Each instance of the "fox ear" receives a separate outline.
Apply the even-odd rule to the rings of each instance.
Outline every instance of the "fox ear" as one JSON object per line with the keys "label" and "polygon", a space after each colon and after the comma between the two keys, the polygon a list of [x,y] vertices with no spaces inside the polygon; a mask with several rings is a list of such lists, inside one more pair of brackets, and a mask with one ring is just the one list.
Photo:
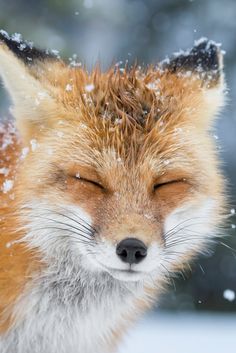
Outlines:
{"label": "fox ear", "polygon": [[23,134],[27,133],[34,128],[44,124],[44,121],[52,109],[55,109],[55,103],[53,99],[43,83],[43,80],[40,80],[35,73],[35,66],[37,66],[39,62],[55,59],[52,55],[34,48],[30,42],[23,42],[20,35],[16,34],[10,37],[5,31],[0,31],[0,74],[3,80],[4,84],[10,95],[13,102],[13,115],[15,116],[18,127]]}
{"label": "fox ear", "polygon": [[223,52],[220,48],[220,45],[212,41],[205,38],[196,41],[194,47],[189,51],[177,53],[171,59],[164,60],[161,64],[161,69],[177,76],[181,79],[183,78],[186,92],[184,94],[188,96],[192,94],[194,97],[195,105],[196,107],[196,97],[200,91],[201,94],[199,100],[199,107],[203,113],[203,118],[206,118],[206,115],[211,118],[215,115],[224,104],[224,91],[225,89],[223,67]]}
{"label": "fox ear", "polygon": [[183,72],[191,72],[198,75],[203,79],[205,79],[212,83],[216,84],[220,80],[222,72],[223,66],[223,53],[220,49],[220,45],[206,38],[203,38],[195,42],[194,47],[189,51],[181,51],[175,54],[171,60],[168,59],[163,61],[162,64],[163,68],[166,68],[173,73]]}

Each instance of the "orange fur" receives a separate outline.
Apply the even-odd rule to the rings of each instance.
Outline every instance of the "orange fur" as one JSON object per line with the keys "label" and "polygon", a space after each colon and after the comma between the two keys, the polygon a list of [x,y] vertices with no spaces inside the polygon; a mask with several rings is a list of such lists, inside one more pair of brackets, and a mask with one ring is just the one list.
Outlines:
{"label": "orange fur", "polygon": [[[15,184],[14,188],[7,193],[1,192],[0,221],[1,236],[0,237],[0,288],[0,332],[6,331],[12,324],[14,320],[12,316],[12,311],[13,305],[21,294],[26,284],[29,280],[32,272],[36,270],[36,264],[35,253],[27,248],[26,244],[18,244],[17,241],[22,237],[22,232],[17,230],[21,225],[17,216],[17,207],[18,203],[17,194],[17,188]],[[10,123],[8,126],[1,126],[0,143],[0,168],[7,169],[6,175],[0,173],[0,186],[7,180],[12,180],[17,185],[17,171],[20,161],[21,143],[13,127]]]}
{"label": "orange fur", "polygon": [[[135,234],[149,246],[155,239],[161,245],[164,241],[162,235],[165,219],[174,210],[189,200],[194,200],[196,205],[206,196],[217,201],[215,216],[215,223],[221,222],[224,203],[222,176],[219,171],[214,147],[208,132],[212,118],[221,104],[213,105],[215,97],[211,92],[221,90],[219,81],[208,82],[195,74],[190,77],[169,71],[150,67],[144,70],[137,66],[121,71],[117,68],[112,68],[103,74],[98,67],[90,74],[84,69],[69,68],[63,62],[50,60],[37,63],[31,67],[20,65],[19,69],[30,78],[30,100],[35,102],[28,104],[28,96],[17,96],[19,92],[12,94],[15,104],[14,113],[23,141],[18,140],[16,133],[12,134],[12,143],[1,152],[0,167],[10,168],[9,174],[5,178],[0,173],[0,186],[6,178],[14,179],[14,188],[7,193],[1,192],[0,225],[1,230],[0,245],[1,252],[0,265],[0,331],[5,331],[11,324],[13,307],[26,286],[40,269],[40,253],[35,249],[28,249],[25,243],[14,243],[24,235],[24,221],[22,207],[34,198],[46,200],[51,204],[68,204],[78,205],[92,217],[94,226],[99,228],[104,238],[115,245],[127,234]],[[173,270],[180,268],[194,255],[190,252],[186,257],[173,265]],[[143,311],[150,303],[139,301],[137,305],[137,311]],[[30,149],[25,159],[21,157],[22,147]],[[3,44],[2,52],[8,59],[9,51]],[[154,293],[155,289],[147,287],[146,292]],[[11,56],[12,64],[16,64],[16,58]],[[153,188],[157,184],[163,184],[160,188]],[[32,85],[38,89],[32,91]],[[70,89],[66,90],[68,84]]]}

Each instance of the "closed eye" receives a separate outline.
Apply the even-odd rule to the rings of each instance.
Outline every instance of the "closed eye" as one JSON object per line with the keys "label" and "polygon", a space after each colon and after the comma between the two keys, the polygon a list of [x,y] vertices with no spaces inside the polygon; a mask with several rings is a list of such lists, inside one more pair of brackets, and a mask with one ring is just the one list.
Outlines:
{"label": "closed eye", "polygon": [[89,179],[81,177],[83,176],[76,175],[74,176],[73,177],[73,178],[79,181],[86,183],[88,183],[100,188],[101,189],[105,189],[102,184],[101,184],[97,181],[96,181]]}
{"label": "closed eye", "polygon": [[175,180],[171,180],[163,182],[157,183],[155,184],[153,188],[154,188],[154,191],[165,186],[169,186],[177,184],[184,183],[186,182],[186,179],[179,179]]}

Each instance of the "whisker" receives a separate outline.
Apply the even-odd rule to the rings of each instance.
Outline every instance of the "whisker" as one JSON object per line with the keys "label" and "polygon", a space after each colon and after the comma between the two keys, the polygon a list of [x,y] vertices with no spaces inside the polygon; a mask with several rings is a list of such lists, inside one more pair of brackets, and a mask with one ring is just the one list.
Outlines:
{"label": "whisker", "polygon": [[[188,228],[190,228],[197,225],[201,225],[201,223],[190,223],[192,224],[185,225],[185,226],[178,229],[167,236],[166,239],[167,241],[171,236],[172,238],[173,234],[178,234],[176,233],[184,230],[185,232],[186,230],[191,231],[196,233],[194,234],[200,234],[201,236],[201,233],[191,229]],[[206,236],[205,234],[204,236]]]}
{"label": "whisker", "polygon": [[168,236],[168,233],[171,232],[181,225],[189,221],[198,219],[207,218],[205,217],[192,217],[190,218],[180,222],[168,231],[165,233],[164,234],[165,237]]}
{"label": "whisker", "polygon": [[86,249],[87,254],[92,255],[97,255],[97,252],[89,250],[88,248],[87,251]]}
{"label": "whisker", "polygon": [[[77,237],[70,235],[71,236],[61,235],[59,233],[55,239],[61,238],[74,239],[78,241],[80,241],[86,244],[96,246],[90,242],[96,243],[96,242],[93,238],[89,239],[90,238],[84,237],[84,238],[88,240],[82,240]],[[71,229],[66,228],[61,228],[54,226],[47,226],[46,228],[44,227],[38,228],[34,228],[35,231],[38,231],[50,229],[51,231],[51,229],[61,231],[71,232],[69,233],[74,234],[81,236],[83,238],[83,235],[77,232],[72,231]]]}
{"label": "whisker", "polygon": [[88,228],[87,228],[88,230],[93,229],[94,232],[97,232],[96,228],[90,224],[84,219],[80,217],[77,213],[70,209],[68,209],[64,207],[60,206],[61,209],[67,212],[69,211],[71,213],[77,218],[80,220],[84,221],[82,222],[86,224]]}
{"label": "whisker", "polygon": [[199,267],[202,273],[205,275],[205,272],[202,266],[200,265],[202,264],[198,264]]}
{"label": "whisker", "polygon": [[234,253],[236,253],[236,249],[233,248],[227,244],[221,241],[219,243],[225,247],[230,250]]}
{"label": "whisker", "polygon": [[[187,244],[191,245],[191,242],[191,241],[196,240],[200,240],[204,243],[208,244],[211,243],[215,243],[214,239],[203,239],[196,237],[189,237],[186,239],[175,239],[170,242],[166,245],[165,249],[168,249],[177,245],[180,245]],[[193,245],[198,245],[198,243],[194,243]]]}
{"label": "whisker", "polygon": [[[64,236],[60,236],[56,237],[51,235],[53,234],[49,233],[47,237],[47,240],[53,240],[54,243],[58,243],[61,239],[67,239],[70,237]],[[75,238],[75,242],[79,244],[85,244],[83,245],[94,247],[95,245],[83,240],[81,240],[77,238]],[[20,242],[25,240],[19,240],[19,242]]]}
{"label": "whisker", "polygon": [[52,212],[63,217],[68,219],[74,222],[82,227],[90,233],[91,233],[91,228],[92,230],[94,229],[95,231],[95,228],[93,228],[91,227],[90,229],[86,226],[83,224],[79,222],[73,218],[67,215],[53,210]]}
{"label": "whisker", "polygon": [[[46,211],[51,213],[52,214],[56,214],[71,220],[77,224],[81,226],[86,229],[89,233],[90,235],[91,231],[92,230],[95,234],[97,231],[95,227],[94,227],[90,224],[84,219],[82,218],[77,214],[71,210],[64,208],[61,205],[60,208],[65,210],[67,213],[68,211],[73,214],[74,214],[77,219],[81,221],[79,222],[75,219],[71,217],[66,214],[56,211],[52,209],[46,208],[41,208],[42,211]],[[27,207],[21,208],[24,209],[29,209],[28,205]],[[82,220],[82,224],[81,222]]]}
{"label": "whisker", "polygon": [[[76,223],[77,224],[78,224],[88,231],[89,232],[91,232],[91,229],[95,234],[96,230],[94,227],[90,226],[90,228],[82,223],[79,222],[75,219],[65,214],[55,211],[52,212],[58,215],[60,215]],[[83,221],[84,223],[84,220],[80,217],[81,218],[77,217],[79,219]]]}
{"label": "whisker", "polygon": [[164,269],[168,276],[167,277],[168,280],[171,281],[175,291],[176,291],[176,288],[175,283],[169,270],[161,263],[162,264],[160,264],[163,269],[164,267]]}
{"label": "whisker", "polygon": [[[78,231],[81,231],[81,229],[78,229],[80,228],[74,226],[60,221],[50,218],[42,216],[36,215],[38,216],[33,216],[31,217],[38,218],[39,218],[47,220],[52,222],[56,224],[60,224],[65,226],[69,226],[67,227],[74,229]],[[90,238],[84,235],[84,239],[85,238],[90,240]],[[89,234],[90,233],[86,233],[84,234],[91,235],[92,235],[91,233]]]}

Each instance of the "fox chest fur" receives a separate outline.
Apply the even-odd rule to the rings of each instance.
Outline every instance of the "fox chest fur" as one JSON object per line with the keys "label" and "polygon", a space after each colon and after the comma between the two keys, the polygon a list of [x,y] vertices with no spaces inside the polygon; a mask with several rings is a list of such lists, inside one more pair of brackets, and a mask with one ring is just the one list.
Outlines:
{"label": "fox chest fur", "polygon": [[70,66],[50,53],[37,50],[17,36],[10,37],[5,31],[0,32],[0,72],[5,86],[12,98],[15,122],[0,126],[0,353],[98,353],[113,352],[123,333],[133,321],[153,303],[175,272],[182,271],[197,254],[202,253],[217,236],[219,227],[224,217],[224,196],[223,179],[218,167],[218,160],[210,131],[213,119],[223,105],[224,89],[222,66],[222,54],[217,44],[206,39],[196,42],[192,50],[177,55],[170,60],[145,69],[137,66],[120,70],[116,67],[103,73],[98,68],[90,73],[83,69]]}
{"label": "fox chest fur", "polygon": [[[31,353],[33,348],[34,353],[56,353],[58,352],[65,353],[69,352],[74,353],[80,352],[89,353],[94,351],[100,353],[109,352],[116,347],[117,340],[132,318],[136,316],[140,310],[137,306],[138,301],[144,300],[149,301],[142,288],[134,284],[122,285],[116,282],[105,275],[90,278],[76,269],[69,269],[70,264],[65,262],[66,269],[65,274],[66,278],[62,279],[63,269],[59,267],[60,273],[59,278],[57,278],[58,274],[53,274],[42,279],[27,294],[21,301],[20,305],[27,308],[27,314],[23,313],[24,318],[23,322],[0,340],[1,353],[11,353],[16,351],[20,353]],[[72,271],[68,279],[68,270]],[[25,309],[19,308],[20,312]]]}

